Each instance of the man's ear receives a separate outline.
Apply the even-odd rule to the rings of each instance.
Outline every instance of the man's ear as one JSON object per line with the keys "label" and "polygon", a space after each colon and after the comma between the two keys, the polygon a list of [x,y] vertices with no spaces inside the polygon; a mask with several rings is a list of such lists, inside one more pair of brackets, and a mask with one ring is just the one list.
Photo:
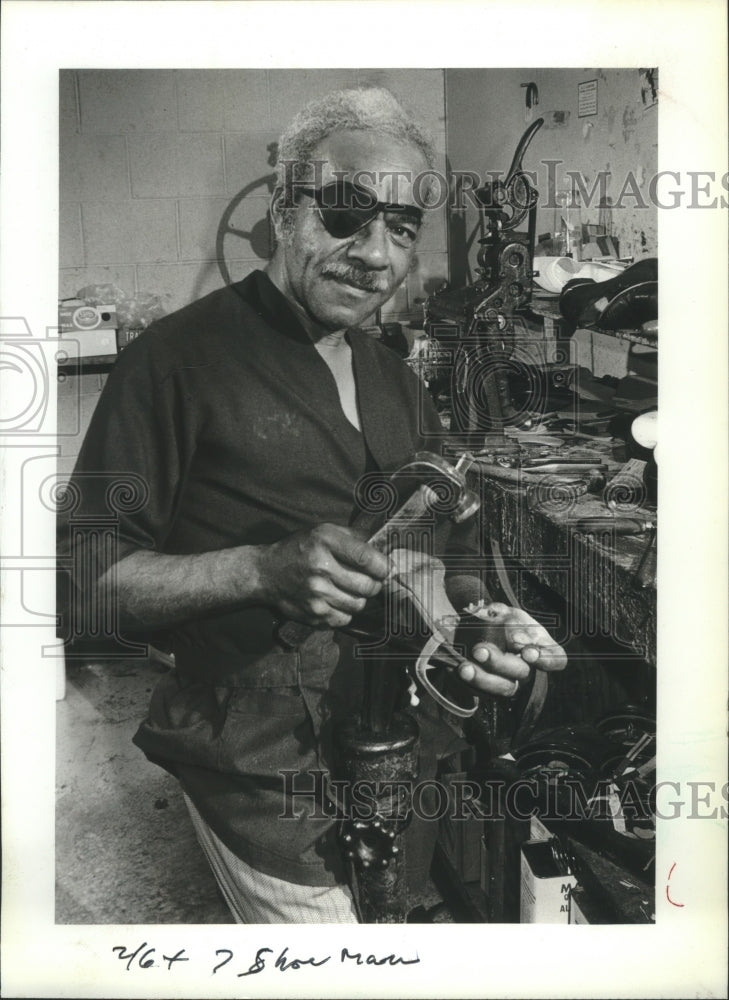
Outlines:
{"label": "man's ear", "polygon": [[270,215],[273,223],[274,231],[277,241],[280,242],[281,238],[285,231],[285,225],[284,220],[287,211],[291,211],[291,208],[286,209],[286,194],[282,185],[276,185],[271,195],[270,208]]}

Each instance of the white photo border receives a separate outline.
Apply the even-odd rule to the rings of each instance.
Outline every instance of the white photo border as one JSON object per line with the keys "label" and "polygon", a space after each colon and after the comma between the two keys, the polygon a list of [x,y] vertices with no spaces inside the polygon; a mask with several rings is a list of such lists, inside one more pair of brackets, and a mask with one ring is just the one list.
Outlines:
{"label": "white photo border", "polygon": [[[721,996],[726,988],[726,819],[680,819],[659,824],[655,927],[595,927],[423,925],[348,928],[199,926],[57,926],[54,922],[54,662],[40,656],[40,646],[54,643],[54,623],[41,626],[28,608],[53,610],[53,515],[39,511],[34,553],[27,558],[27,590],[17,594],[12,540],[23,506],[13,480],[23,456],[54,453],[55,391],[50,379],[47,417],[31,439],[0,435],[4,503],[2,656],[3,826],[2,996],[12,997],[222,997],[239,996],[646,997]],[[2,258],[0,316],[25,318],[34,342],[45,342],[56,316],[58,261],[58,72],[60,68],[381,66],[388,67],[660,67],[659,168],[687,177],[690,171],[725,172],[727,147],[726,10],[721,0],[529,3],[411,2],[56,2],[9,0],[2,5]],[[661,355],[660,363],[659,674],[660,780],[726,782],[727,463],[726,458],[727,288],[726,208],[659,212]],[[420,957],[419,964],[391,968],[324,966],[239,980],[211,974],[210,956],[227,947],[253,957],[258,947],[284,948],[304,955],[336,954],[342,949]],[[169,956],[185,948],[189,964],[126,972],[111,947],[145,942]],[[672,891],[683,907],[670,906],[663,890],[672,869]]]}

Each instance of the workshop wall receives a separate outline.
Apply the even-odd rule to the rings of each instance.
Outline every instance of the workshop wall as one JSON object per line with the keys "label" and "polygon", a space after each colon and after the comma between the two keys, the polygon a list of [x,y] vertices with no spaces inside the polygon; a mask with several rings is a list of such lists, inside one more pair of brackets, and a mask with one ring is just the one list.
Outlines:
{"label": "workshop wall", "polygon": [[[536,234],[559,231],[559,214],[555,207],[554,191],[570,187],[566,171],[579,171],[587,191],[591,192],[601,172],[606,173],[605,193],[612,201],[612,234],[619,239],[621,256],[655,256],[657,252],[657,211],[650,198],[650,181],[657,170],[657,104],[652,104],[638,69],[448,69],[446,73],[447,140],[449,166],[452,171],[473,171],[485,180],[490,171],[506,173],[520,138],[531,122],[541,116],[546,122],[533,138],[524,159],[524,169],[533,172],[540,195]],[[453,281],[462,282],[465,272],[461,233],[471,234],[478,216],[466,197],[467,213],[452,213],[451,270]],[[597,80],[597,114],[578,116],[578,84],[590,80]],[[600,186],[582,210],[582,223],[598,223]],[[536,84],[539,104],[526,108],[527,83]],[[475,264],[475,249],[469,259]]]}
{"label": "workshop wall", "polygon": [[[598,183],[594,196],[582,205],[581,220],[584,224],[600,222],[600,194],[612,200],[611,234],[618,239],[620,256],[657,256],[657,211],[650,198],[650,182],[657,170],[657,108],[638,69],[448,69],[445,74],[448,165],[450,171],[472,171],[485,181],[490,172],[507,172],[519,140],[531,121],[543,116],[546,124],[535,134],[524,157],[523,169],[532,172],[539,195],[536,235],[559,232],[559,212],[555,207],[555,192],[571,186],[565,171],[578,171],[589,194],[602,172],[606,173],[603,191]],[[475,278],[479,218],[468,197],[464,196],[465,210],[449,213],[449,262],[451,283],[459,286]],[[572,341],[577,364],[586,364],[597,375],[625,376],[630,366],[629,345],[601,335],[579,330]],[[597,114],[579,117],[578,84],[591,80],[597,80]],[[536,84],[539,104],[526,108],[527,84]]]}
{"label": "workshop wall", "polygon": [[[247,186],[249,191],[229,220],[248,237],[225,236],[224,254],[233,281],[263,265],[272,250],[267,211],[272,176],[271,147],[284,127],[307,100],[339,88],[368,84],[388,87],[423,120],[432,132],[439,155],[439,169],[444,170],[445,124],[443,70],[433,69],[393,70],[350,69],[256,70],[63,70],[60,75],[60,298],[72,297],[89,284],[113,283],[127,295],[159,294],[168,313],[223,285],[216,257],[216,235],[220,219],[233,198]],[[388,320],[422,319],[421,303],[432,282],[439,283],[447,274],[446,206],[428,224],[413,273],[382,314]],[[63,439],[61,470],[69,472],[106,376],[86,375],[64,381],[59,391],[59,423],[69,436]]]}

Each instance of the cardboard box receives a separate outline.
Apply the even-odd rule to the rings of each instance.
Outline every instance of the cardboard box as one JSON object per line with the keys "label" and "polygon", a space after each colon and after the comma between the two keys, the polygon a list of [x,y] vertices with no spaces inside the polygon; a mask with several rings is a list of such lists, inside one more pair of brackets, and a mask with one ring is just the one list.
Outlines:
{"label": "cardboard box", "polygon": [[572,874],[560,874],[552,854],[550,840],[528,841],[522,845],[521,856],[520,923],[545,923],[568,924],[570,893],[577,883],[576,877]]}
{"label": "cardboard box", "polygon": [[589,924],[593,922],[585,912],[588,908],[586,904],[587,900],[583,889],[578,886],[570,892],[569,909],[569,924]]}
{"label": "cardboard box", "polygon": [[79,300],[71,300],[59,303],[59,316],[60,338],[64,344],[63,349],[69,359],[117,355],[117,318],[115,305],[90,306]]}

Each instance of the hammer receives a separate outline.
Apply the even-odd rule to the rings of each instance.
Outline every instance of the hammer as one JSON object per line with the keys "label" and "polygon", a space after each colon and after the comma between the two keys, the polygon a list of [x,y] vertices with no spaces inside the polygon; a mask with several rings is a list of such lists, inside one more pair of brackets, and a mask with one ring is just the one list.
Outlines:
{"label": "hammer", "polygon": [[[391,483],[405,476],[416,475],[422,480],[392,516],[368,539],[368,543],[384,554],[388,553],[395,544],[402,542],[402,537],[408,530],[417,526],[423,527],[425,518],[441,515],[446,515],[457,524],[473,516],[480,506],[480,501],[474,492],[467,487],[465,474],[473,461],[473,456],[467,452],[461,455],[454,466],[438,455],[428,452],[417,452],[413,458],[390,477]],[[316,630],[311,626],[291,620],[282,624],[278,630],[278,638],[286,646],[293,649],[297,648]],[[445,496],[441,495],[443,484],[448,488]],[[436,489],[440,483],[441,490]]]}

